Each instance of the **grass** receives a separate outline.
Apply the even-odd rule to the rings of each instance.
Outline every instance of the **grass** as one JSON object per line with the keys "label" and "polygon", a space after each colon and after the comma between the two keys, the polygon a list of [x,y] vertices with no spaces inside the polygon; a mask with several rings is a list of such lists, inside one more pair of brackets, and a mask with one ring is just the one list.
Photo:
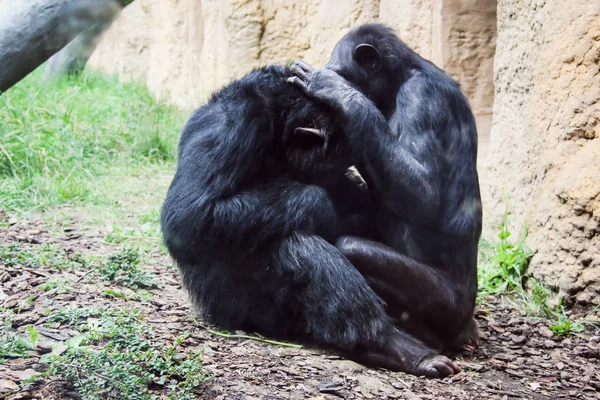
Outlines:
{"label": "grass", "polygon": [[551,331],[560,336],[568,336],[575,332],[582,332],[585,328],[585,321],[571,321],[569,317],[569,312],[560,302],[557,306],[555,311],[556,315],[556,322],[551,325],[550,328]]}
{"label": "grass", "polygon": [[43,357],[41,362],[49,363],[50,367],[45,373],[46,375],[59,376],[73,384],[84,399],[125,398],[148,400],[159,398],[152,393],[153,388],[165,389],[169,399],[192,399],[197,398],[196,388],[209,378],[202,366],[202,352],[196,352],[185,356],[178,348],[191,336],[186,332],[176,338],[171,345],[163,345],[154,340],[154,332],[143,320],[140,312],[89,308],[77,308],[59,311],[49,317],[48,323],[59,323],[83,333],[66,341],[68,348],[62,355]]}
{"label": "grass", "polygon": [[[165,343],[164,336],[155,334],[134,306],[149,300],[152,294],[148,289],[157,287],[156,277],[143,267],[150,252],[165,251],[160,246],[159,207],[173,174],[178,138],[188,113],[155,101],[143,85],[119,82],[117,78],[88,72],[56,82],[42,83],[40,69],[0,96],[0,207],[5,210],[4,224],[41,212],[48,227],[61,231],[78,223],[77,230],[89,229],[103,234],[104,241],[116,248],[112,255],[94,256],[68,253],[58,245],[0,244],[0,265],[34,268],[49,267],[57,274],[33,289],[46,294],[44,306],[51,309],[45,323],[49,327],[67,329],[77,334],[64,342],[68,349],[59,355],[43,356],[41,361],[50,365],[43,375],[62,377],[72,383],[84,399],[117,398],[146,399],[168,398],[185,400],[198,397],[197,388],[209,377],[202,365],[202,351],[181,350],[182,346],[189,346],[190,334],[184,333]],[[102,297],[131,301],[124,310],[97,309],[93,307],[53,308],[51,297],[77,291],[75,282],[60,276],[64,270],[87,271],[80,278],[94,283],[100,279],[115,285],[101,290]],[[23,331],[13,327],[12,319],[22,311],[20,307],[0,310],[3,320],[0,329],[0,363],[9,358],[39,356],[40,337],[34,327],[28,327]],[[32,295],[20,303],[34,301],[36,296]]]}
{"label": "grass", "polygon": [[479,288],[478,303],[483,303],[487,295],[502,296],[508,296],[513,304],[521,308],[528,315],[550,321],[550,329],[559,336],[566,336],[583,330],[585,324],[593,324],[593,322],[581,320],[576,321],[570,320],[570,313],[560,300],[553,309],[550,304],[551,292],[538,281],[527,276],[527,271],[532,254],[531,250],[525,243],[528,231],[526,226],[515,242],[510,241],[511,233],[508,228],[508,210],[506,209],[497,242],[491,243],[484,241],[480,242],[480,260],[478,270],[478,284]]}
{"label": "grass", "polygon": [[[41,357],[40,362],[50,366],[41,376],[59,376],[73,384],[84,399],[127,398],[148,400],[160,398],[152,393],[152,389],[163,389],[170,399],[191,399],[198,398],[196,388],[210,377],[202,367],[202,352],[199,351],[186,355],[179,351],[180,346],[191,336],[186,332],[175,338],[172,344],[164,345],[157,341],[151,327],[144,323],[140,312],[108,309],[86,308],[78,308],[55,310],[48,318],[46,324],[50,326],[68,328],[81,333],[65,341],[67,349],[59,355],[47,355]],[[7,313],[8,317],[0,327],[0,364],[8,358],[17,358],[28,357],[36,348],[40,342],[37,330],[27,325],[25,335],[19,335],[9,329],[12,324],[12,313]]]}
{"label": "grass", "polygon": [[116,282],[122,285],[133,289],[148,288],[153,288],[157,287],[154,276],[146,270],[140,266],[141,257],[139,252],[133,248],[126,246],[116,253],[108,257],[107,261],[98,265],[97,269],[102,277],[106,280]]}
{"label": "grass", "polygon": [[505,210],[503,221],[498,238],[500,240],[493,244],[483,241],[480,246],[480,250],[484,261],[480,263],[478,274],[478,281],[480,296],[484,296],[490,294],[499,294],[509,292],[522,290],[532,252],[525,243],[528,231],[526,225],[522,233],[515,243],[509,240],[511,233],[508,228],[508,210]]}
{"label": "grass", "polygon": [[38,336],[37,331],[29,326],[26,327],[27,331],[27,336],[19,335],[10,329],[12,326],[12,322],[14,314],[7,310],[3,313],[6,317],[0,326],[0,366],[4,363],[7,358],[16,358],[27,357],[27,352],[34,350],[38,341]]}
{"label": "grass", "polygon": [[25,249],[18,243],[0,244],[0,263],[9,266],[22,266],[34,268],[38,268],[42,265],[58,270],[86,269],[86,262],[82,257],[75,255],[68,257],[60,246],[54,245],[45,245],[37,246],[35,251]]}
{"label": "grass", "polygon": [[[120,194],[123,183],[130,184],[132,179],[122,182],[115,178],[120,175],[134,177],[147,173],[152,174],[158,165],[170,169],[176,154],[177,140],[186,115],[172,107],[155,101],[143,85],[118,82],[117,78],[88,72],[53,83],[41,83],[41,71],[39,69],[0,97],[0,197],[5,211],[21,213],[67,204],[105,204]],[[105,196],[111,190],[115,196]]]}
{"label": "grass", "polygon": [[70,281],[68,279],[54,278],[49,280],[45,283],[39,286],[39,289],[43,292],[49,292],[53,291],[54,293],[59,294],[67,293],[71,289],[70,285]]}
{"label": "grass", "polygon": [[[106,294],[110,297],[128,297],[137,300],[146,300],[152,295],[144,289],[157,288],[156,277],[142,266],[142,255],[139,250],[130,246],[123,246],[113,254],[107,257],[84,256],[80,254],[67,254],[60,246],[48,245],[41,245],[36,247],[35,251],[25,249],[17,242],[4,245],[0,245],[0,263],[9,266],[24,266],[34,268],[46,266],[58,271],[67,270],[84,270],[95,273],[102,279],[137,291],[133,296],[119,295],[120,290],[109,290]],[[57,294],[69,291],[69,280],[57,278],[50,280],[39,287],[43,292],[54,290]],[[88,277],[94,278],[95,274]]]}

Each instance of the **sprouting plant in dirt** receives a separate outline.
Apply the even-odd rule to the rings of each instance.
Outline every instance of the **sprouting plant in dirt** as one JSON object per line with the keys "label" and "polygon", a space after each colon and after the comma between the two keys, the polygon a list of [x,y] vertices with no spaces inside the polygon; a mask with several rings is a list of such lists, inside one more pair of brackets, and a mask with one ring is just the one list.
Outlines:
{"label": "sprouting plant in dirt", "polygon": [[37,287],[42,291],[47,292],[53,291],[57,294],[67,293],[70,289],[70,281],[67,279],[54,278],[49,280],[45,283]]}
{"label": "sprouting plant in dirt", "polygon": [[107,280],[116,282],[122,285],[133,289],[157,287],[153,274],[146,270],[140,266],[141,258],[139,251],[129,246],[125,246],[120,250],[111,256],[103,263],[99,265],[98,270],[102,277]]}
{"label": "sprouting plant in dirt", "polygon": [[185,334],[177,338],[172,346],[161,345],[153,341],[155,337],[151,328],[142,322],[141,312],[127,313],[115,310],[97,310],[96,318],[88,318],[84,321],[77,319],[77,326],[83,335],[71,339],[67,351],[59,356],[48,357],[43,361],[51,364],[45,375],[57,375],[73,383],[84,399],[125,398],[149,400],[159,398],[152,393],[152,388],[161,388],[167,390],[169,399],[195,399],[198,395],[195,388],[208,378],[208,373],[202,368],[201,353],[195,353],[187,356],[178,351],[180,346],[191,335]]}
{"label": "sprouting plant in dirt", "polygon": [[568,336],[575,332],[582,332],[585,328],[582,322],[576,321],[571,321],[569,317],[569,312],[563,304],[560,301],[556,308],[556,315],[557,319],[555,323],[550,326],[551,331],[560,336]]}
{"label": "sprouting plant in dirt", "polygon": [[524,280],[532,253],[528,246],[525,243],[528,231],[526,224],[522,233],[515,244],[509,240],[511,233],[508,228],[508,211],[506,208],[500,233],[498,235],[499,241],[489,246],[490,255],[488,260],[480,264],[479,274],[479,287],[482,294],[497,294],[515,291],[522,292]]}
{"label": "sprouting plant in dirt", "polygon": [[120,290],[116,289],[103,289],[103,296],[109,298],[116,298],[135,301],[146,302],[152,297],[152,293],[146,290],[142,289],[138,290],[131,294],[128,294]]}
{"label": "sprouting plant in dirt", "polygon": [[549,319],[555,318],[555,313],[549,305],[549,301],[551,292],[546,288],[544,287],[542,283],[532,278],[528,283],[531,287],[530,291],[522,293],[522,303],[525,310],[528,315],[537,316]]}
{"label": "sprouting plant in dirt", "polygon": [[10,315],[0,327],[0,364],[2,364],[6,358],[16,358],[27,357],[27,352],[34,350],[38,343],[38,332],[34,327],[26,326],[27,335],[20,335],[9,330],[12,325],[12,315]]}
{"label": "sprouting plant in dirt", "polygon": [[74,308],[60,309],[53,312],[47,319],[46,324],[64,323],[74,328],[79,328],[79,325],[85,323],[86,319],[93,317],[97,317],[103,314],[105,311],[96,308],[76,307]]}
{"label": "sprouting plant in dirt", "polygon": [[20,243],[11,243],[6,245],[0,245],[0,263],[10,266],[23,266],[33,268],[37,268],[45,266],[59,270],[66,270],[81,269],[86,266],[86,262],[80,257],[74,256],[69,258],[61,247],[54,245],[45,245],[37,246],[34,251],[24,249]]}

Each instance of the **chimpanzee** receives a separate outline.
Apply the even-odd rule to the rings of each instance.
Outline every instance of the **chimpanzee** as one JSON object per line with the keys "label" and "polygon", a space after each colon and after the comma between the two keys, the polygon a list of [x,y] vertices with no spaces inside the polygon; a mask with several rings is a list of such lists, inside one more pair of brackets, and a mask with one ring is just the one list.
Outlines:
{"label": "chimpanzee", "polygon": [[[295,340],[337,350],[347,356],[365,364],[431,376],[444,376],[457,371],[458,367],[445,357],[425,348],[419,341],[395,327],[385,311],[382,302],[359,272],[333,244],[340,235],[362,235],[369,216],[356,210],[369,210],[369,205],[354,206],[357,198],[367,201],[371,198],[343,174],[352,162],[345,135],[336,117],[327,106],[309,99],[300,89],[288,85],[287,80],[292,75],[289,67],[271,66],[256,70],[222,89],[191,116],[181,136],[177,169],[162,210],[161,223],[166,246],[177,263],[184,283],[206,321],[225,329],[253,331],[272,337]],[[419,349],[419,354],[407,355],[407,350]]]}
{"label": "chimpanzee", "polygon": [[[346,237],[339,239],[337,246],[367,280],[376,293],[386,302],[388,314],[396,320],[396,326],[412,334],[438,350],[460,347],[470,349],[477,344],[477,330],[473,318],[477,286],[477,247],[481,232],[482,212],[476,161],[477,151],[477,135],[474,117],[469,105],[458,84],[432,63],[422,58],[399,39],[392,30],[380,24],[366,24],[348,32],[335,47],[326,68],[317,70],[300,60],[292,66],[294,76],[288,82],[303,89],[307,95],[333,108],[339,116],[358,170],[367,183],[375,205],[375,236],[370,238]],[[431,351],[428,347],[406,343],[404,359],[409,360]]]}

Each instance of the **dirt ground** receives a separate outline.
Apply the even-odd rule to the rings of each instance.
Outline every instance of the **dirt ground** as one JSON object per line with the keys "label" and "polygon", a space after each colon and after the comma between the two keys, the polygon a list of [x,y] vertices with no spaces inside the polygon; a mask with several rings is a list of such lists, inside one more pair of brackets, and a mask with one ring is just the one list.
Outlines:
{"label": "dirt ground", "polygon": [[[179,283],[177,272],[168,256],[156,252],[147,263],[147,268],[159,276],[160,288],[151,290],[153,296],[147,303],[133,302],[122,299],[108,299],[102,296],[102,290],[112,286],[109,282],[86,279],[86,271],[59,271],[48,268],[33,268],[0,264],[0,304],[5,308],[13,308],[28,296],[36,295],[36,300],[20,310],[13,322],[13,328],[22,333],[27,324],[37,328],[43,341],[50,344],[63,341],[71,335],[68,330],[43,328],[46,318],[43,297],[49,295],[36,288],[53,276],[70,279],[72,290],[53,297],[53,307],[106,307],[142,310],[146,322],[154,329],[156,337],[168,341],[185,331],[194,332],[183,349],[190,352],[204,348],[204,366],[215,375],[198,390],[200,399],[436,399],[600,399],[600,332],[589,329],[566,338],[558,337],[549,330],[547,322],[523,316],[501,299],[491,299],[488,305],[479,307],[476,317],[483,341],[482,346],[476,353],[456,357],[463,372],[444,380],[429,379],[367,368],[334,355],[314,350],[282,347],[255,341],[224,338],[210,333],[195,319],[186,296]],[[118,247],[104,243],[101,235],[73,224],[57,234],[48,232],[40,224],[20,222],[12,226],[0,229],[0,245],[17,242],[24,248],[35,250],[36,246],[49,243],[60,245],[67,254],[76,253],[98,255],[114,252]],[[27,358],[11,359],[0,367],[0,398],[17,399],[78,399],[61,380],[48,379],[28,385],[17,393],[11,391],[23,380],[44,367],[38,363],[40,355]]]}

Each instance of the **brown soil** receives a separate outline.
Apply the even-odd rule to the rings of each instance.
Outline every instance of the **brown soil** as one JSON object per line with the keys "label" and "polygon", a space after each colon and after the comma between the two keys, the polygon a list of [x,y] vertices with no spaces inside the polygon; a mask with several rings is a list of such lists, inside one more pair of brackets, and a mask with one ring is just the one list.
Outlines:
{"label": "brown soil", "polygon": [[[37,328],[44,342],[50,344],[63,341],[71,335],[68,329],[44,329],[43,324],[47,318],[43,297],[53,296],[53,307],[103,307],[141,310],[155,332],[155,337],[168,343],[184,331],[194,332],[182,351],[191,352],[204,348],[204,365],[215,375],[199,391],[199,399],[411,399],[600,399],[600,374],[598,361],[600,357],[600,332],[590,330],[564,338],[558,337],[549,330],[547,322],[524,316],[500,299],[490,299],[490,305],[479,307],[476,318],[482,337],[482,346],[476,353],[457,356],[457,362],[463,369],[459,374],[442,380],[428,379],[380,370],[369,369],[335,355],[310,349],[292,349],[250,340],[229,339],[211,334],[195,319],[186,296],[179,283],[177,271],[168,257],[157,252],[147,263],[147,268],[159,276],[161,289],[152,289],[153,298],[147,303],[102,297],[103,290],[115,286],[108,282],[90,279],[85,271],[59,271],[48,268],[9,267],[0,263],[0,300],[2,307],[15,309],[25,298],[34,295],[37,300],[22,308],[14,320],[13,328],[21,333],[28,324]],[[98,234],[75,225],[58,234],[52,234],[36,224],[22,222],[0,230],[0,245],[17,242],[24,248],[32,249],[43,244],[51,243],[60,245],[67,253],[103,255],[113,253],[117,247],[106,244]],[[13,392],[20,382],[44,367],[38,363],[40,354],[32,353],[30,358],[12,359],[0,367],[0,398],[17,399],[75,399],[79,397],[68,384],[57,379],[49,379],[28,385],[17,393]],[[72,288],[68,293],[55,295],[36,288],[50,278],[58,277],[70,279]]]}

